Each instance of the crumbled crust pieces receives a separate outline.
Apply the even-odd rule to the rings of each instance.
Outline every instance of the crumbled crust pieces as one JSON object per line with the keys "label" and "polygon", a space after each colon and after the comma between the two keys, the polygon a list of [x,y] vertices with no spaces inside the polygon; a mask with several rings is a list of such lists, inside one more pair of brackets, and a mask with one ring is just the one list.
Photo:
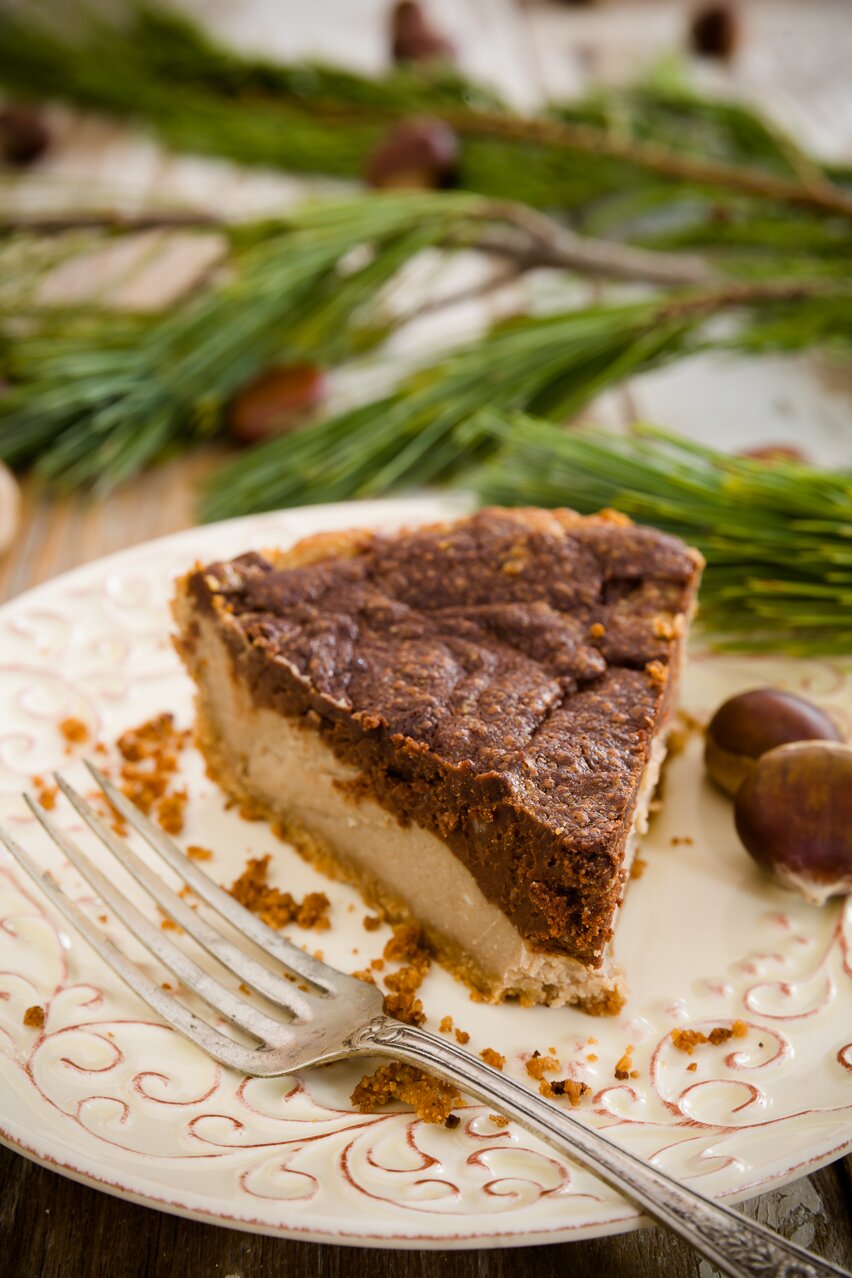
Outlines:
{"label": "crumbled crust pieces", "polygon": [[591,1088],[587,1083],[569,1078],[558,1080],[542,1079],[539,1086],[540,1094],[549,1099],[557,1099],[562,1098],[567,1099],[571,1107],[576,1107],[584,1095],[591,1093]]}
{"label": "crumbled crust pieces", "polygon": [[404,1022],[413,1025],[423,1025],[426,1019],[421,1000],[416,997],[416,991],[422,983],[431,965],[431,956],[425,945],[421,930],[417,924],[403,923],[395,926],[391,937],[384,947],[382,962],[400,962],[402,966],[383,978],[388,993],[385,997],[385,1012]]}
{"label": "crumbled crust pieces", "polygon": [[676,1049],[690,1055],[696,1046],[706,1044],[719,1045],[733,1038],[744,1038],[748,1032],[748,1024],[741,1020],[734,1020],[730,1027],[721,1026],[713,1028],[707,1036],[701,1031],[697,1030],[676,1028],[671,1031],[671,1040]]}
{"label": "crumbled crust pieces", "polygon": [[173,788],[177,778],[180,754],[189,742],[190,732],[176,729],[172,713],[161,713],[122,734],[116,744],[122,759],[120,767],[120,788],[125,795],[148,816],[153,814],[168,834],[182,833],[188,796],[186,790]]}
{"label": "crumbled crust pieces", "polygon": [[76,744],[84,744],[90,739],[89,727],[80,719],[70,715],[58,723],[58,729],[69,747]]}
{"label": "crumbled crust pieces", "polygon": [[35,776],[31,778],[31,782],[35,791],[37,800],[42,808],[47,811],[51,811],[55,808],[58,794],[58,787],[55,785],[48,785],[41,776]]}
{"label": "crumbled crust pieces", "polygon": [[530,1059],[526,1060],[526,1071],[529,1076],[537,1080],[542,1080],[545,1074],[558,1072],[561,1064],[554,1054],[543,1055],[536,1050]]}
{"label": "crumbled crust pieces", "polygon": [[328,916],[330,901],[324,893],[308,893],[300,903],[290,893],[269,885],[267,879],[270,856],[249,859],[243,872],[227,890],[243,906],[259,916],[267,925],[277,930],[293,922],[304,929],[325,930],[331,926]]}
{"label": "crumbled crust pieces", "polygon": [[406,1063],[393,1061],[380,1066],[371,1074],[364,1075],[351,1094],[351,1101],[361,1113],[374,1113],[390,1101],[399,1100],[411,1106],[421,1120],[430,1123],[446,1123],[453,1109],[463,1103],[461,1095],[453,1085],[433,1077],[421,1069]]}
{"label": "crumbled crust pieces", "polygon": [[186,848],[186,854],[189,859],[199,861],[208,861],[212,859],[213,853],[211,850],[196,844],[189,844]]}

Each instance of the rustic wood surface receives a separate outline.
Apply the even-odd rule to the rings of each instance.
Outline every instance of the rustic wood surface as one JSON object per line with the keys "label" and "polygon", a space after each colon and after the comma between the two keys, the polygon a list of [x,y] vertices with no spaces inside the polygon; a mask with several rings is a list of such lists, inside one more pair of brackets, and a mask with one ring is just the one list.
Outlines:
{"label": "rustic wood surface", "polygon": [[[674,1237],[656,1228],[589,1242],[477,1252],[378,1251],[291,1242],[195,1223],[132,1204],[71,1181],[0,1148],[0,1272],[23,1278],[179,1278],[265,1278],[270,1275],[441,1278],[605,1276],[609,1278],[711,1278],[715,1270]],[[430,9],[455,38],[465,71],[498,84],[520,106],[582,89],[591,74],[614,74],[682,41],[687,7],[667,0],[624,0],[585,10],[531,0],[519,5],[511,0],[431,0]],[[698,367],[658,375],[596,407],[596,416],[653,415],[682,431],[732,445],[800,438],[819,461],[850,464],[848,399],[821,384],[799,361],[755,375],[750,368],[713,369],[713,395],[702,392]],[[732,69],[701,68],[704,79],[754,96],[814,145],[836,156],[852,151],[852,117],[848,87],[852,29],[843,0],[749,0],[744,51]],[[160,467],[121,493],[99,501],[49,499],[26,482],[21,532],[0,566],[0,601],[95,557],[192,525],[194,486],[220,456],[212,450]],[[41,207],[58,180],[122,188],[189,201],[211,201],[225,216],[263,210],[309,186],[269,174],[239,174],[229,166],[168,156],[151,143],[101,120],[81,120],[60,109],[54,120],[61,142],[42,169],[41,180],[17,193],[19,208]],[[289,5],[284,23],[280,0],[184,0],[241,46],[289,57],[297,53],[343,59],[363,70],[378,70],[384,61],[384,0],[325,0],[319,5]],[[852,1157],[749,1203],[745,1211],[838,1264],[852,1268]],[[138,284],[118,262],[118,274],[101,289],[139,304]],[[691,378],[692,393],[683,393],[682,377]]]}

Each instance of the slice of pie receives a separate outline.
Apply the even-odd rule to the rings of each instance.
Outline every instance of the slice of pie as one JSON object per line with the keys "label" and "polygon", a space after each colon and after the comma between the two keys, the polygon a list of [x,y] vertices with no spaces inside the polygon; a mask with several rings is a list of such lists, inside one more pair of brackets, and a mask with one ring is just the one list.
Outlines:
{"label": "slice of pie", "polygon": [[462,520],[389,535],[360,530],[308,538],[286,552],[252,553],[197,569],[180,581],[175,605],[179,650],[197,685],[198,739],[213,776],[230,795],[273,819],[302,853],[332,874],[352,881],[389,918],[419,921],[440,960],[488,999],[581,1005],[592,1013],[615,1013],[624,999],[624,979],[608,952],[638,836],[645,830],[674,703],[686,628],[700,576],[701,557],[677,540],[610,512],[584,518],[568,510],[488,509]]}

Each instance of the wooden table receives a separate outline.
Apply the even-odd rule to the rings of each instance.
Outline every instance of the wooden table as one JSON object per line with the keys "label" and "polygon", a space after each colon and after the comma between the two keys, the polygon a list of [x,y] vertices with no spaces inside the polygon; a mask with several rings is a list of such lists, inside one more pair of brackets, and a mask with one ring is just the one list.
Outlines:
{"label": "wooden table", "polygon": [[[0,1238],[5,1252],[0,1271],[21,1278],[198,1278],[266,1278],[271,1275],[344,1275],[348,1278],[483,1278],[511,1273],[514,1278],[581,1278],[591,1274],[614,1278],[709,1278],[716,1271],[678,1240],[656,1227],[605,1240],[483,1252],[385,1252],[283,1241],[191,1222],[124,1202],[66,1179],[0,1148]],[[92,558],[191,525],[195,482],[215,464],[217,455],[211,451],[169,464],[150,473],[131,488],[99,502],[42,499],[26,485],[22,533],[0,567],[0,601]],[[763,1196],[747,1206],[748,1213],[838,1263],[852,1268],[852,1160],[851,1156],[799,1182]]]}

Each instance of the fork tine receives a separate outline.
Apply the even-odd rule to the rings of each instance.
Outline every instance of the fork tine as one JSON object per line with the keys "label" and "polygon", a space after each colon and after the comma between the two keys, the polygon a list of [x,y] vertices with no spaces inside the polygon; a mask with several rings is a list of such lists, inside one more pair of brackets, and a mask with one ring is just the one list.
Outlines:
{"label": "fork tine", "polygon": [[54,842],[103,901],[112,908],[125,926],[190,989],[201,997],[221,1015],[262,1042],[279,1045],[292,1041],[292,1033],[285,1024],[273,1019],[234,994],[178,948],[124,896],[38,804],[30,795],[25,795],[25,800],[33,814]]}
{"label": "fork tine", "polygon": [[49,872],[41,872],[20,844],[0,826],[0,839],[21,868],[98,954],[162,1019],[221,1063],[242,1072],[249,1073],[257,1072],[258,1051],[245,1047],[219,1032],[165,991],[120,951],[64,892]]}
{"label": "fork tine", "polygon": [[90,760],[84,760],[86,767],[112,804],[131,827],[145,839],[184,880],[193,892],[269,955],[301,976],[331,993],[344,993],[352,987],[353,979],[307,954],[253,915],[188,859],[178,846],[158,827],[151,822]]}
{"label": "fork tine", "polygon": [[[255,960],[213,928],[164,883],[98,816],[86,801],[59,775],[55,773],[55,779],[62,792],[77,812],[125,868],[176,922],[222,964],[268,998],[304,1020],[312,1018],[314,1000]],[[182,853],[181,874],[186,870],[187,858]]]}

